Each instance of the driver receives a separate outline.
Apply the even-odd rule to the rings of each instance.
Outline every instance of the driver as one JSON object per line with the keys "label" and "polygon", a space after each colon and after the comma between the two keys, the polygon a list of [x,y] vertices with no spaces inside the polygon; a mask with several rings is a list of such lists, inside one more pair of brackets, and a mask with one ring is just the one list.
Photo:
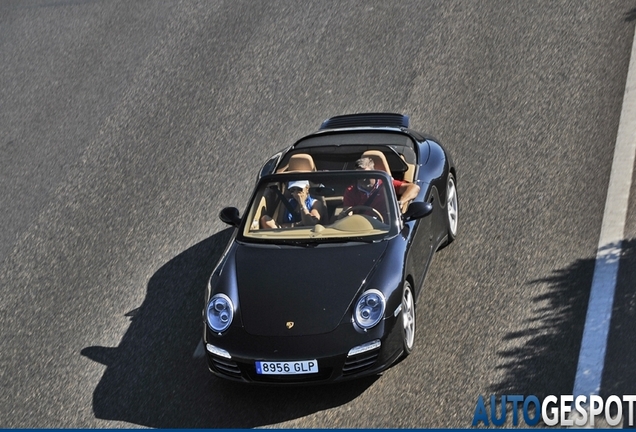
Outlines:
{"label": "driver", "polygon": [[[384,193],[384,188],[381,187],[382,179],[368,178],[361,178],[357,180],[355,184],[348,186],[343,195],[343,201],[344,211],[337,217],[340,218],[353,214],[348,210],[352,207],[361,206],[374,208],[381,214],[384,220],[388,220],[388,214],[386,206],[386,199]],[[356,170],[374,170],[374,163],[372,159],[368,157],[362,157],[356,161],[355,166]],[[362,213],[374,217],[374,213],[369,209],[362,211]]]}
{"label": "driver", "polygon": [[[351,214],[351,212],[345,210],[350,207],[361,206],[372,207],[379,211],[383,218],[387,220],[386,198],[384,198],[383,189],[380,188],[382,181],[378,179],[369,178],[358,180],[356,184],[349,186],[346,190],[343,197],[343,204],[345,211],[338,217],[343,217]],[[397,197],[399,197],[398,206],[402,209],[404,203],[408,203],[416,197],[420,191],[420,187],[413,183],[393,179],[393,185]],[[356,170],[374,170],[374,162],[372,158],[368,157],[362,157],[356,161],[355,166]],[[373,216],[373,212],[369,210],[363,213]]]}

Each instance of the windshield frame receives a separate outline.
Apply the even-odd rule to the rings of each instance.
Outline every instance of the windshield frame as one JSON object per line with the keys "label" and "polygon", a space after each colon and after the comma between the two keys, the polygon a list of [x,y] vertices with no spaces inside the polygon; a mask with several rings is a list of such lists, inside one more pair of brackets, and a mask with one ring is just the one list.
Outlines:
{"label": "windshield frame", "polygon": [[[364,171],[356,170],[354,171],[336,171],[290,172],[267,175],[259,179],[247,205],[237,232],[237,240],[241,242],[278,245],[284,244],[306,246],[314,246],[318,244],[326,244],[356,242],[373,242],[391,239],[397,235],[401,227],[401,215],[391,178],[385,171],[369,170]],[[265,191],[269,185],[275,184],[286,185],[292,181],[307,180],[313,185],[322,185],[323,189],[315,186],[310,188],[310,195],[315,198],[322,196],[334,198],[337,203],[341,195],[329,195],[338,193],[335,188],[355,184],[361,177],[372,178],[383,181],[379,186],[385,199],[387,223],[382,224],[364,215],[353,215],[334,222],[332,215],[326,223],[320,223],[315,226],[303,226],[295,228],[263,229],[259,223]],[[356,227],[354,231],[347,231],[352,226]],[[367,227],[371,224],[368,230],[359,227]],[[347,225],[341,221],[347,219]],[[276,206],[281,202],[279,198]]]}

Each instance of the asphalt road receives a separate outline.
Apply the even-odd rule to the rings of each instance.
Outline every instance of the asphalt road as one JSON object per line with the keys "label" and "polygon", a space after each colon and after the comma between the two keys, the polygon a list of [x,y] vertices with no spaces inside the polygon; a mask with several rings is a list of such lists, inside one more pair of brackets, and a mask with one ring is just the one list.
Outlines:
{"label": "asphalt road", "polygon": [[[61,427],[240,427],[470,427],[479,394],[570,394],[572,390],[636,20],[636,1],[461,1],[335,2],[4,0],[0,5],[0,428]],[[416,348],[411,356],[379,377],[339,386],[300,388],[245,387],[213,378],[194,353],[200,339],[203,286],[231,233],[216,215],[223,206],[244,207],[259,168],[266,158],[334,115],[367,111],[392,111],[410,114],[414,128],[436,135],[454,156],[459,169],[460,233],[457,241],[436,256],[419,299]],[[602,392],[636,395],[635,331],[636,199],[631,200]]]}

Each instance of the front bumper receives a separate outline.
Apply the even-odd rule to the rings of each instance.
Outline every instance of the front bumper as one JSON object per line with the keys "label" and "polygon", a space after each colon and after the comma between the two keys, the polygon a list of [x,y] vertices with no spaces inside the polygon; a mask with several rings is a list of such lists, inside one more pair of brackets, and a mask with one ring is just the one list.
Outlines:
{"label": "front bumper", "polygon": [[[272,384],[311,384],[337,382],[376,374],[390,367],[400,356],[403,348],[400,327],[396,325],[400,318],[390,317],[368,331],[356,331],[351,323],[344,323],[328,334],[286,337],[267,337],[250,335],[240,328],[221,336],[214,334],[206,325],[204,338],[208,367],[215,375],[231,380],[251,383]],[[318,360],[318,373],[286,375],[264,375],[256,373],[256,361],[302,361],[305,360]],[[380,341],[379,346],[357,353],[349,354],[353,348],[362,346],[374,341]]]}

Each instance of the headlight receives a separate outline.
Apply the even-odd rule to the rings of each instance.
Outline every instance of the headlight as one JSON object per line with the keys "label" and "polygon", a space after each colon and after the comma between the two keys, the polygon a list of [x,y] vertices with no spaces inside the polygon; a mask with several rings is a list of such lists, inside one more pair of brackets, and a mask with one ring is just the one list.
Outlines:
{"label": "headlight", "polygon": [[385,309],[385,299],[383,294],[374,288],[363,293],[356,305],[354,313],[354,317],[355,321],[361,328],[366,329],[374,327],[383,317]]}
{"label": "headlight", "polygon": [[215,294],[210,300],[207,307],[207,322],[210,328],[219,333],[225,331],[230,325],[233,319],[234,308],[231,299],[224,294]]}

